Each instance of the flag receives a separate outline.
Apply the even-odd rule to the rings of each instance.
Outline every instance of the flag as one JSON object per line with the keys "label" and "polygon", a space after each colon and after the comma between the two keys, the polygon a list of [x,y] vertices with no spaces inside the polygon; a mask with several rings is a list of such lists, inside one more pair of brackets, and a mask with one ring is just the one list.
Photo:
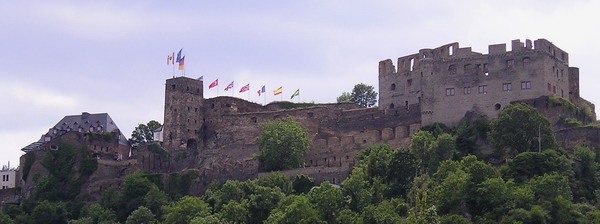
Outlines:
{"label": "flag", "polygon": [[248,84],[244,86],[240,89],[239,93],[240,92],[241,93],[247,91],[251,90],[250,89],[249,84]]}
{"label": "flag", "polygon": [[203,76],[199,76],[201,77],[197,78],[197,80],[202,81],[203,81]]}
{"label": "flag", "polygon": [[266,86],[264,86],[256,92],[259,94],[257,95],[261,96],[261,94],[266,92]]}
{"label": "flag", "polygon": [[216,80],[212,82],[209,86],[209,90],[210,89],[214,87],[218,86],[218,79],[216,79]]}
{"label": "flag", "polygon": [[178,52],[177,57],[175,62],[180,62],[182,58],[182,49]]}
{"label": "flag", "polygon": [[300,92],[299,93],[299,89],[297,89],[292,95],[290,99],[293,99],[294,96],[298,96]]}
{"label": "flag", "polygon": [[234,86],[234,82],[233,81],[228,85],[227,86],[225,89],[225,91],[229,91],[228,90],[233,88]]}
{"label": "flag", "polygon": [[178,70],[184,70],[184,62],[185,56],[179,60],[179,65]]}
{"label": "flag", "polygon": [[279,88],[274,91],[273,90],[274,95],[278,95],[282,93],[282,87],[279,87]]}
{"label": "flag", "polygon": [[174,64],[174,51],[173,53],[168,55],[167,58],[167,65]]}

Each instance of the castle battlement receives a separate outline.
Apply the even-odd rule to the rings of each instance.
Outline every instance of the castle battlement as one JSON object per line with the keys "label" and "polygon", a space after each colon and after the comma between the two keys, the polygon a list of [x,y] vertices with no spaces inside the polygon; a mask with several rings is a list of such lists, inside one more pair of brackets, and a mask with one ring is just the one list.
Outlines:
{"label": "castle battlement", "polygon": [[500,109],[511,102],[536,98],[544,96],[565,98],[575,103],[590,104],[579,97],[579,72],[577,68],[569,66],[567,53],[545,39],[519,41],[518,39],[511,41],[511,50],[507,51],[506,44],[497,44],[489,45],[487,54],[475,52],[469,47],[460,47],[458,43],[451,43],[432,49],[422,49],[417,53],[398,58],[396,67],[390,58],[379,62],[379,108],[385,110],[407,107],[412,104],[421,104],[423,125],[439,122],[451,125],[457,124],[467,111],[475,111],[482,115],[492,118],[496,116]]}

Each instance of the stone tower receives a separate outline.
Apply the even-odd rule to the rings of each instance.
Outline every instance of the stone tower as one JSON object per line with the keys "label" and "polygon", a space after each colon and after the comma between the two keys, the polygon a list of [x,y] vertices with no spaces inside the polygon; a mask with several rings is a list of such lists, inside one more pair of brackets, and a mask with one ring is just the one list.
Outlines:
{"label": "stone tower", "polygon": [[183,77],[178,77],[166,80],[165,93],[165,106],[163,131],[164,135],[164,141],[163,145],[167,150],[196,149],[201,145],[201,139],[199,134],[203,121],[203,82],[199,80]]}

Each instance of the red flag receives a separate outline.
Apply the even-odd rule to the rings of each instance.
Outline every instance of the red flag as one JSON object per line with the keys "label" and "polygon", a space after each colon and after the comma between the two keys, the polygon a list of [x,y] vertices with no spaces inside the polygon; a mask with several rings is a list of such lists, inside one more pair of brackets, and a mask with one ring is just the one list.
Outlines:
{"label": "red flag", "polygon": [[216,79],[216,80],[212,82],[209,86],[209,90],[210,89],[214,87],[218,86],[218,79]]}
{"label": "red flag", "polygon": [[233,81],[228,85],[227,86],[225,89],[225,91],[229,91],[228,90],[233,88],[234,86],[234,82]]}
{"label": "red flag", "polygon": [[257,92],[260,97],[261,95],[261,91],[260,88]]}
{"label": "red flag", "polygon": [[278,95],[282,93],[282,87],[279,87],[279,88],[274,91],[273,90],[274,95]]}
{"label": "red flag", "polygon": [[239,92],[241,93],[249,90],[250,88],[248,83],[247,85],[243,86],[240,90]]}

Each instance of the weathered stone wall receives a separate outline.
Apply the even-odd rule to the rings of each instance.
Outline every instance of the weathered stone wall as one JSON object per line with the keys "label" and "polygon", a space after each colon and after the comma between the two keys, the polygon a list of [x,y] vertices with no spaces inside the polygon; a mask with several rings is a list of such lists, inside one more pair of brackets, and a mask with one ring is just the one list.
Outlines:
{"label": "weathered stone wall", "polygon": [[513,101],[537,98],[541,96],[551,96],[567,98],[573,101],[579,101],[578,90],[579,74],[577,69],[568,67],[568,54],[544,39],[537,39],[534,47],[529,39],[524,44],[518,40],[512,40],[512,51],[506,51],[506,44],[489,45],[489,54],[473,53],[470,48],[460,48],[457,42],[434,49],[422,49],[418,54],[410,55],[399,58],[397,72],[390,59],[380,62],[379,76],[380,92],[379,108],[383,110],[398,107],[406,107],[411,104],[420,103],[422,112],[423,126],[438,122],[452,126],[457,124],[467,111],[475,111],[490,118],[496,117],[501,108]]}
{"label": "weathered stone wall", "polygon": [[556,137],[557,141],[561,144],[561,146],[569,151],[571,151],[574,147],[579,145],[588,147],[592,150],[597,152],[600,147],[600,127],[580,127],[574,128],[561,130],[556,133]]}
{"label": "weathered stone wall", "polygon": [[182,77],[167,79],[165,87],[165,100],[164,123],[163,129],[164,133],[164,147],[169,150],[196,149],[201,142],[198,136],[203,120],[203,82],[199,80]]}

